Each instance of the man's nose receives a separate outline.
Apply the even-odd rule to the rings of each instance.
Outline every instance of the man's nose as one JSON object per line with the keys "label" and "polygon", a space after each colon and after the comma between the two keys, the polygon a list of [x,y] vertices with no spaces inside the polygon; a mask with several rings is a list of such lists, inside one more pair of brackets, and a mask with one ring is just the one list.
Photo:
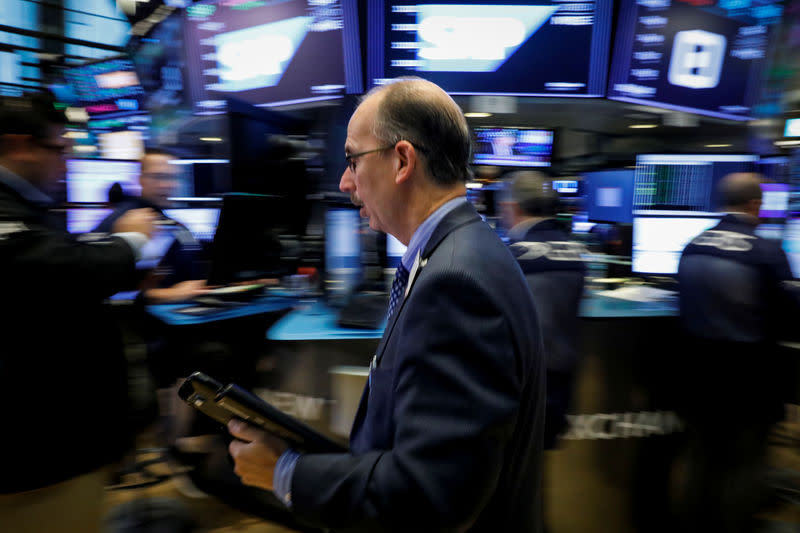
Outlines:
{"label": "man's nose", "polygon": [[343,192],[349,192],[354,190],[354,186],[353,182],[352,177],[349,171],[349,168],[345,168],[345,169],[340,180],[339,189]]}

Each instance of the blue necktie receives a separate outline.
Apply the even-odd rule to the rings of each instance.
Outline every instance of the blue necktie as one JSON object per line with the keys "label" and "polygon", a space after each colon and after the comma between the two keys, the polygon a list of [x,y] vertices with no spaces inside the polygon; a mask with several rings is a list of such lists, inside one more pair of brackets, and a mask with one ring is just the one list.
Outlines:
{"label": "blue necktie", "polygon": [[402,302],[406,285],[408,281],[409,271],[405,268],[401,261],[396,270],[395,277],[392,284],[390,295],[389,305],[387,319],[391,317],[396,307]]}

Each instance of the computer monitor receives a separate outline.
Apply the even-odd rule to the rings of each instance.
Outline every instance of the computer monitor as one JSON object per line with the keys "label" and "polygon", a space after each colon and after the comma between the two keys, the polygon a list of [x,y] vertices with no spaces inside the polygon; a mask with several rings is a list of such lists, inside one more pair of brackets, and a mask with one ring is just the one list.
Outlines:
{"label": "computer monitor", "polygon": [[521,167],[550,167],[553,148],[553,131],[541,129],[504,127],[475,127],[474,135],[473,163],[480,165],[491,165]]}
{"label": "computer monitor", "polygon": [[577,3],[546,0],[535,2],[493,2],[486,0],[463,0],[448,2],[440,0],[368,0],[368,78],[370,86],[381,85],[399,76],[419,76],[434,82],[451,94],[475,94],[566,97],[604,96],[609,46],[612,5],[610,0]]}
{"label": "computer monitor", "polygon": [[800,137],[800,117],[796,118],[790,118],[786,120],[784,130],[783,136],[787,138],[795,138]]}
{"label": "computer monitor", "polygon": [[67,231],[71,233],[85,233],[90,232],[96,228],[98,224],[110,214],[113,210],[104,208],[94,208],[85,207],[81,208],[70,208],[66,210],[66,215]]}
{"label": "computer monitor", "polygon": [[141,85],[134,65],[131,59],[125,55],[121,55],[90,62],[68,68],[64,73],[64,77],[77,96],[78,104],[84,107],[90,116],[121,114],[139,112],[142,108],[142,103],[145,97],[145,92]]}
{"label": "computer monitor", "polygon": [[634,170],[623,169],[619,170],[607,170],[583,173],[586,198],[587,220],[595,222],[608,222],[631,223],[633,219]]}
{"label": "computer monitor", "polygon": [[758,156],[750,154],[638,154],[636,160],[636,168],[634,178],[634,215],[639,211],[684,211],[714,212],[720,209],[717,187],[718,183],[725,175],[735,172],[752,172],[757,170]]}
{"label": "computer monitor", "polygon": [[329,302],[335,305],[343,305],[347,299],[361,282],[363,277],[362,258],[362,230],[360,214],[358,209],[354,207],[329,206],[325,214],[325,293]]}
{"label": "computer monitor", "polygon": [[694,237],[716,225],[719,221],[719,216],[635,216],[633,220],[632,272],[638,274],[661,275],[677,275],[680,258],[684,248]]}
{"label": "computer monitor", "polygon": [[762,195],[762,204],[759,213],[759,217],[765,219],[786,218],[789,206],[790,190],[790,185],[783,183],[761,183]]}
{"label": "computer monitor", "polygon": [[165,209],[164,212],[167,216],[179,222],[185,226],[198,241],[204,242],[213,241],[215,234],[220,214],[220,208],[187,208]]}
{"label": "computer monitor", "polygon": [[765,0],[761,2],[744,2],[716,0],[673,2],[666,0],[621,0],[618,10],[607,96],[611,99],[734,120],[747,120],[756,115],[756,107],[759,102],[763,69],[769,52],[774,23],[779,21],[782,8],[779,0]]}
{"label": "computer monitor", "polygon": [[84,203],[105,204],[108,200],[108,189],[115,183],[120,183],[125,193],[134,196],[139,196],[141,192],[141,187],[139,183],[140,165],[138,161],[121,161],[97,159],[71,159],[66,162],[67,171],[66,176],[67,201],[71,203]]}
{"label": "computer monitor", "polygon": [[224,195],[218,223],[211,247],[211,263],[208,284],[213,285],[225,285],[237,282],[268,278],[278,278],[288,273],[289,268],[281,259],[281,244],[275,229],[278,224],[280,198],[262,195],[240,194],[231,193]]}
{"label": "computer monitor", "polygon": [[312,2],[307,0],[283,0],[278,2],[227,2],[207,1],[197,2],[185,9],[185,32],[189,88],[196,114],[211,114],[225,112],[226,97],[235,97],[258,106],[268,106],[297,104],[342,98],[344,94],[364,92],[361,73],[357,0],[329,0]]}
{"label": "computer monitor", "polygon": [[782,246],[787,256],[794,279],[800,279],[800,219],[792,219],[786,222],[784,229]]}

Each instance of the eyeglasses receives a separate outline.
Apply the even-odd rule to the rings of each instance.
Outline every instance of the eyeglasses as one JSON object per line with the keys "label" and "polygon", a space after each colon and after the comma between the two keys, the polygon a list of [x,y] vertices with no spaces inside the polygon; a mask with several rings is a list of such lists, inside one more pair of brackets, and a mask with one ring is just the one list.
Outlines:
{"label": "eyeglasses", "polygon": [[355,172],[356,166],[356,159],[362,156],[372,153],[382,151],[389,149],[394,148],[394,144],[390,146],[387,146],[365,151],[359,153],[346,155],[345,159],[349,168],[351,172]]}

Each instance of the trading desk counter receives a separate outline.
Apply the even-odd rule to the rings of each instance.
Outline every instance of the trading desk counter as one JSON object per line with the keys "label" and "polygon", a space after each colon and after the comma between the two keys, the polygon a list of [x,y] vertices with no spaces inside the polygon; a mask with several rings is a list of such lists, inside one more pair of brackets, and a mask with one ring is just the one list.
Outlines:
{"label": "trading desk counter", "polygon": [[[336,322],[336,311],[321,301],[311,301],[301,304],[278,321],[267,331],[267,339],[277,341],[299,341],[353,339],[379,339],[383,333],[383,325],[378,329],[356,329],[339,327]],[[608,294],[616,291],[590,291],[581,303],[580,316],[586,319],[663,317],[677,316],[677,300],[673,298],[657,299],[649,299],[645,301],[618,298]]]}
{"label": "trading desk counter", "polygon": [[[569,428],[559,450],[548,452],[547,498],[549,530],[555,533],[570,531],[593,531],[598,523],[606,524],[609,531],[632,531],[633,507],[640,504],[651,510],[654,503],[635,501],[634,495],[641,491],[656,494],[639,481],[648,478],[650,461],[657,470],[662,463],[652,457],[650,440],[658,448],[662,441],[681,428],[680,422],[665,402],[663,392],[675,386],[669,382],[669,349],[667,340],[677,338],[677,301],[674,295],[661,298],[627,292],[590,291],[580,306],[582,357],[578,371]],[[367,369],[384,329],[362,330],[342,328],[336,325],[336,311],[321,302],[302,304],[280,318],[267,332],[267,354],[260,363],[258,393],[284,410],[335,438],[346,440],[367,375]]]}

